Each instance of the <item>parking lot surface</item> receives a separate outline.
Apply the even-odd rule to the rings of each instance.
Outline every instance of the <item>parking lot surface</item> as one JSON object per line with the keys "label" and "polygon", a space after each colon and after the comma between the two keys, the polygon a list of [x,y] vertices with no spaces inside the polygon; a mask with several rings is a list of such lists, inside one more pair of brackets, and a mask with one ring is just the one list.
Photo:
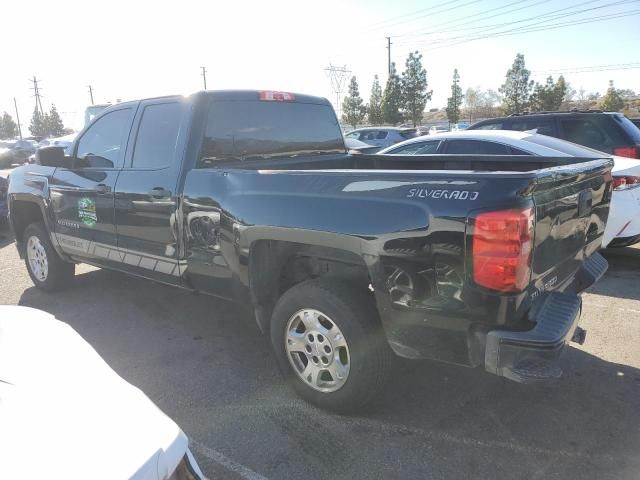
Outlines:
{"label": "parking lot surface", "polygon": [[277,479],[281,478],[330,479],[371,478],[460,479],[470,478],[640,479],[640,248],[628,248],[609,253],[610,271],[584,297],[582,325],[588,332],[586,344],[569,348],[562,360],[564,375],[558,382],[535,385],[520,385],[474,370],[436,363],[399,361],[396,375],[372,410],[350,418],[328,414],[299,401],[280,378],[266,339],[260,335],[250,315],[234,304],[83,265],[78,267],[74,288],[50,296],[34,288],[6,230],[0,230],[0,304],[18,304],[46,310],[76,329],[121,376],[144,391],[166,413],[178,423],[191,439],[193,452],[209,478]]}

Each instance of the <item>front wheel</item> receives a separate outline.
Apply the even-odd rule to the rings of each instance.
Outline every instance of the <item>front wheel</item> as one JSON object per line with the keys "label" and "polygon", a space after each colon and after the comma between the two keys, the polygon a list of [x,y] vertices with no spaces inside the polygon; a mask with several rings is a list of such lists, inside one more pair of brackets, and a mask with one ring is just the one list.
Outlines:
{"label": "front wheel", "polygon": [[275,307],[271,323],[271,342],[280,368],[291,385],[302,398],[322,408],[342,413],[354,412],[373,400],[384,386],[389,370],[391,353],[381,328],[373,298],[369,292],[357,289],[346,283],[321,279],[307,281],[293,287],[282,296]]}
{"label": "front wheel", "polygon": [[41,223],[29,224],[24,233],[25,257],[25,262],[28,273],[36,287],[49,292],[56,291],[68,286],[72,282],[75,271],[75,265],[71,263],[66,262],[60,258],[50,241],[45,228]]}

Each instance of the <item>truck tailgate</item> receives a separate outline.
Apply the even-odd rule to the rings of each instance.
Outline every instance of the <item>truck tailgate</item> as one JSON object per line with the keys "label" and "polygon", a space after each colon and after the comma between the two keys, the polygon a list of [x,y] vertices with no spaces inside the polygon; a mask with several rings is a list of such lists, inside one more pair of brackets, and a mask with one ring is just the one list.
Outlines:
{"label": "truck tailgate", "polygon": [[532,282],[536,291],[552,290],[576,272],[582,262],[600,248],[608,215],[611,196],[611,164],[600,161],[577,164],[572,168],[551,168],[544,171],[535,185],[533,195],[536,214],[536,222],[532,263]]}

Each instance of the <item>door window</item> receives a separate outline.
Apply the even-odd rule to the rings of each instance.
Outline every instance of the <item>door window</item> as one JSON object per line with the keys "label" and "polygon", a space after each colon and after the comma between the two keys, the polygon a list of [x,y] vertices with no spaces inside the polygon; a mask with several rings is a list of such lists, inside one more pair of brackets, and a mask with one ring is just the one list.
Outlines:
{"label": "door window", "polygon": [[511,153],[509,148],[502,144],[488,141],[472,140],[455,140],[446,142],[446,153],[451,154],[480,155],[507,155]]}
{"label": "door window", "polygon": [[118,162],[122,149],[125,131],[129,125],[130,115],[131,112],[129,108],[125,108],[108,113],[94,122],[83,135],[79,141],[76,154],[76,158],[85,160],[82,166],[93,167],[113,168]]}
{"label": "door window", "polygon": [[133,168],[162,168],[170,166],[174,161],[179,132],[182,119],[183,104],[176,102],[171,103],[153,104],[145,107],[139,126],[134,149],[132,164]]}
{"label": "door window", "polygon": [[386,131],[378,131],[376,134],[376,135],[375,139],[379,140],[386,139],[388,132]]}
{"label": "door window", "polygon": [[392,154],[416,155],[425,154],[433,154],[437,152],[437,149],[440,142],[438,141],[431,141],[427,142],[418,142],[402,146],[399,147],[387,153]]}
{"label": "door window", "polygon": [[536,130],[536,133],[549,136],[557,136],[554,126],[553,120],[549,118],[530,118],[514,121],[513,122],[510,129],[517,131],[527,131]]}
{"label": "door window", "polygon": [[565,119],[561,120],[562,127],[564,132],[564,139],[568,141],[600,150],[607,147],[607,138],[604,132],[599,127],[589,120],[578,118],[573,119]]}

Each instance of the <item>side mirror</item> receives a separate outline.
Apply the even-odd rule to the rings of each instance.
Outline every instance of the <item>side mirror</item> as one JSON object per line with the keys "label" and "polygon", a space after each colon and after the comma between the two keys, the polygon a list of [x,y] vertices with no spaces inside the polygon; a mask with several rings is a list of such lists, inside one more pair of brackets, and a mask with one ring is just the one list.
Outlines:
{"label": "side mirror", "polygon": [[58,167],[62,167],[69,161],[65,159],[64,151],[64,147],[52,146],[47,146],[39,149],[36,153],[36,159],[35,163],[45,166]]}

